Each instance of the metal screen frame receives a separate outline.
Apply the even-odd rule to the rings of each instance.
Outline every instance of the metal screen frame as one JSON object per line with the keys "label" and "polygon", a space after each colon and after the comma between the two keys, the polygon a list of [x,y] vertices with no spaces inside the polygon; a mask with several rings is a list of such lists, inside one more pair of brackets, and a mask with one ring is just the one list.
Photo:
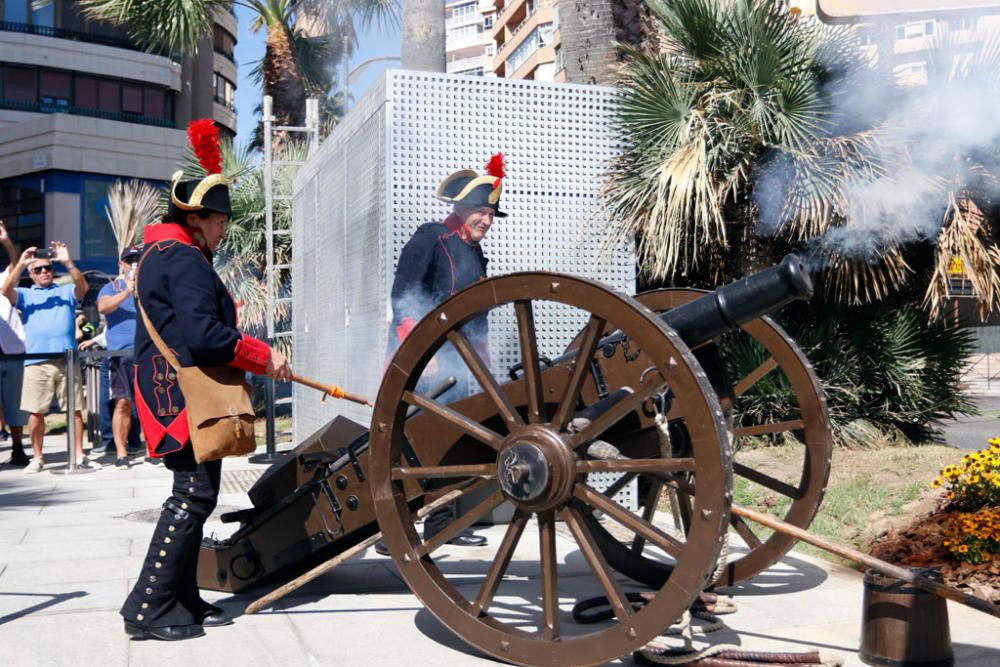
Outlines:
{"label": "metal screen frame", "polygon": [[[604,87],[389,70],[345,117],[295,177],[293,200],[293,369],[375,399],[384,367],[390,311],[389,295],[396,262],[404,244],[421,223],[443,220],[450,208],[433,197],[438,182],[457,169],[469,168],[481,173],[493,152],[504,150],[508,165],[501,205],[510,217],[498,220],[483,243],[491,276],[518,271],[549,270],[596,279],[623,293],[634,294],[635,266],[632,246],[624,246],[602,259],[595,226],[607,223],[597,201],[604,174],[617,149],[610,127],[614,90]],[[338,414],[368,426],[371,409],[333,399],[321,404],[315,391],[297,386],[293,389],[293,431],[297,443]],[[583,313],[571,313],[554,304],[543,304],[536,310],[541,354],[554,357],[587,322]],[[519,360],[513,308],[490,315],[491,366],[497,377],[507,377],[507,369]]]}

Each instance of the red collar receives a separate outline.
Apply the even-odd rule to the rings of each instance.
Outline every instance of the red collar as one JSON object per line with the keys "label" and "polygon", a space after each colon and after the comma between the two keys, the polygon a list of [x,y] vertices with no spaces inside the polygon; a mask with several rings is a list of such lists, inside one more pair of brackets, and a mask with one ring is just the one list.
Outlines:
{"label": "red collar", "polygon": [[459,237],[467,243],[471,245],[474,243],[471,240],[471,233],[468,227],[465,225],[463,220],[454,213],[452,213],[442,222],[451,233],[457,233]]}
{"label": "red collar", "polygon": [[195,236],[195,229],[189,226],[180,224],[163,222],[158,224],[150,225],[146,226],[144,230],[144,244],[148,245],[163,241],[175,240],[188,245],[205,250],[204,246]]}

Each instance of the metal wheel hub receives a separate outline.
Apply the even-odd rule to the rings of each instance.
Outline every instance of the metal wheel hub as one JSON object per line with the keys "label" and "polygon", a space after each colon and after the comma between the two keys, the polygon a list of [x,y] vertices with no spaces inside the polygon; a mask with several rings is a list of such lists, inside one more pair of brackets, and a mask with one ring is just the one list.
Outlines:
{"label": "metal wheel hub", "polygon": [[497,460],[497,479],[502,492],[515,506],[533,511],[542,511],[556,508],[567,502],[572,495],[572,487],[575,471],[576,457],[562,437],[548,428],[540,426],[529,426],[511,435],[500,451]]}

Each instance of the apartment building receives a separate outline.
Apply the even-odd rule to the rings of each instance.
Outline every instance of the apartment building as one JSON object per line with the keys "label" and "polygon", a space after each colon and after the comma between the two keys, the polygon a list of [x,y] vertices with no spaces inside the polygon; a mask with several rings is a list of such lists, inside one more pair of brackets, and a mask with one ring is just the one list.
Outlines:
{"label": "apartment building", "polygon": [[[928,1],[906,3],[889,0],[861,3],[854,0],[786,0],[789,10],[813,21],[819,15],[825,20],[842,20],[849,16],[858,16],[853,19],[867,48],[879,59],[887,59],[898,81],[906,85],[923,85],[927,83],[927,70],[930,51],[942,44],[968,45],[970,52],[982,43],[989,34],[1000,29],[1000,11],[986,3],[970,0],[966,2]],[[882,15],[875,13],[883,10],[894,11],[906,7],[906,12]],[[956,11],[961,7],[970,7],[962,11]],[[945,12],[944,7],[953,9]]]}
{"label": "apartment building", "polygon": [[559,31],[558,8],[556,0],[479,0],[480,12],[489,7],[494,16],[490,30],[490,43],[487,48],[486,70],[502,77],[548,81],[565,81],[559,54]]}
{"label": "apartment building", "polygon": [[446,65],[448,73],[475,75],[486,75],[486,61],[491,42],[490,35],[495,14],[492,7],[481,7],[476,0],[447,0],[445,6],[446,36]]}
{"label": "apartment building", "polygon": [[131,42],[125,30],[85,19],[72,0],[35,8],[31,0],[0,0],[0,156],[0,215],[18,246],[43,245],[54,239],[65,241],[82,269],[117,270],[116,245],[104,213],[108,185],[119,178],[139,178],[158,184],[168,181],[186,144],[185,129],[190,118],[213,117],[225,135],[235,136],[237,125],[234,98],[237,76],[234,49],[238,32],[235,14],[219,8],[211,37],[203,39],[195,56],[177,60],[147,52]]}

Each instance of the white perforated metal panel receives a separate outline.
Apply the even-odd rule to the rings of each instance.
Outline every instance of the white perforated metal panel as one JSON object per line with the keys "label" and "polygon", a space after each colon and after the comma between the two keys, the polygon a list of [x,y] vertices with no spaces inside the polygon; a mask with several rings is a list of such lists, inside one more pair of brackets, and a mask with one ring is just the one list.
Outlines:
{"label": "white perforated metal panel", "polygon": [[[445,218],[450,208],[432,197],[439,181],[457,169],[470,168],[482,173],[489,156],[501,149],[508,159],[501,207],[510,217],[497,220],[483,244],[491,276],[518,271],[547,270],[595,278],[624,293],[634,292],[633,249],[624,247],[611,257],[600,259],[594,226],[603,224],[597,200],[603,174],[616,150],[609,126],[613,90],[600,87],[389,70],[354,108],[297,175],[295,183],[293,282],[294,368],[325,382],[334,382],[374,400],[383,368],[390,312],[389,296],[396,259],[418,225]],[[294,434],[297,442],[340,413],[367,426],[371,409],[336,400],[320,404],[313,390],[294,388]],[[541,355],[556,357],[586,322],[586,312],[570,312],[552,303],[536,307]],[[501,378],[520,359],[512,307],[490,313],[490,359],[495,374]]]}

